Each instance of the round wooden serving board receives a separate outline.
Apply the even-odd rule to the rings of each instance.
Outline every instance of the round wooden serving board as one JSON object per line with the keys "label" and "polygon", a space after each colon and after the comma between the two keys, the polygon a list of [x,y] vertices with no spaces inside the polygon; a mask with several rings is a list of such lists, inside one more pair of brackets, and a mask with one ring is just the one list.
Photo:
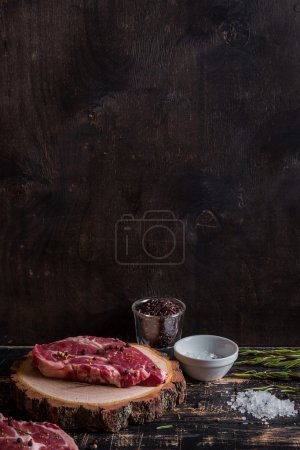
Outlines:
{"label": "round wooden serving board", "polygon": [[151,348],[133,344],[148,356],[161,368],[167,371],[168,376],[165,384],[154,387],[148,387],[136,386],[128,388],[120,388],[112,386],[94,385],[57,379],[46,378],[36,369],[32,365],[32,358],[30,352],[24,360],[15,362],[12,368],[11,380],[12,384],[12,392],[18,407],[26,410],[33,419],[50,421],[58,424],[64,429],[83,428],[90,430],[102,429],[114,432],[131,424],[141,424],[158,418],[166,411],[173,408],[184,401],[186,384],[178,362],[170,360]]}

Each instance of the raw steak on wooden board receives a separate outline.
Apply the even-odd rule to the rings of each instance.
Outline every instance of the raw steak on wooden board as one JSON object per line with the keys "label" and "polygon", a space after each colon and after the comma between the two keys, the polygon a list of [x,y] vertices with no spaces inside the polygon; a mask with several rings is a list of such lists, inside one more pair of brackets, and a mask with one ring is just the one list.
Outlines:
{"label": "raw steak on wooden board", "polygon": [[154,420],[184,401],[186,386],[184,377],[179,367],[178,361],[171,360],[148,346],[132,344],[133,347],[138,349],[163,371],[167,374],[165,383],[150,387],[138,385],[132,386],[126,389],[120,389],[113,385],[98,385],[76,382],[64,379],[46,377],[33,365],[31,352],[23,359],[14,363],[11,369],[11,393],[18,407],[26,410],[34,420],[44,420],[57,423],[64,429],[77,428],[95,431],[101,429],[115,432],[131,424],[140,424]]}
{"label": "raw steak on wooden board", "polygon": [[32,352],[33,362],[43,375],[50,378],[60,378],[94,384],[105,384],[114,385],[118,387],[128,387],[136,385],[151,386],[155,386],[163,383],[166,378],[166,373],[155,365],[152,360],[139,350],[120,340],[112,338],[104,338],[89,336],[80,336],[78,337],[71,337],[48,344],[36,345]]}
{"label": "raw steak on wooden board", "polygon": [[71,437],[64,432],[60,427],[54,424],[46,422],[33,422],[19,421],[6,418],[0,413],[0,450],[12,450],[29,448],[33,450],[78,450],[77,446]]}

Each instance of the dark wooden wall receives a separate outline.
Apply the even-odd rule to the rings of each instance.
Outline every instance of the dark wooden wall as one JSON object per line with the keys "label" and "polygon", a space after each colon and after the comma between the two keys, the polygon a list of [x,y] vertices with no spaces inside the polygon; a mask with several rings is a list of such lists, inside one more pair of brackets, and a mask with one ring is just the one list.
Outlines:
{"label": "dark wooden wall", "polygon": [[[168,294],[183,299],[187,305],[185,334],[206,333],[225,335],[244,345],[300,345],[300,2],[291,0],[0,0],[0,343],[29,344],[82,333],[130,337],[134,334],[130,306],[134,299],[150,294]],[[182,265],[120,265],[115,262],[115,223],[126,213],[139,218],[150,209],[169,209],[184,222],[186,239],[185,260]],[[133,255],[140,247],[140,238],[135,236]]]}

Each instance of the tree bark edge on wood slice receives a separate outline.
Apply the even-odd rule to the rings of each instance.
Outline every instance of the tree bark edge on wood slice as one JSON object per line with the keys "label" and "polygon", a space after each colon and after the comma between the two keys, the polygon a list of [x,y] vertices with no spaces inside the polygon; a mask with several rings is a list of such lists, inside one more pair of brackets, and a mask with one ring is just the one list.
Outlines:
{"label": "tree bark edge on wood slice", "polygon": [[[161,385],[156,388],[148,389],[145,395],[128,400],[114,401],[110,404],[100,405],[96,403],[90,404],[76,403],[59,399],[38,390],[25,382],[22,376],[26,367],[31,366],[31,352],[22,361],[17,361],[12,365],[11,386],[11,391],[18,408],[26,410],[34,420],[48,421],[56,423],[66,429],[86,429],[92,431],[101,429],[106,431],[115,432],[132,424],[141,424],[152,421],[160,417],[167,411],[184,402],[186,389],[186,383],[177,361],[170,360],[149,347],[139,346],[135,344],[138,348],[146,353],[151,353],[155,362],[162,360],[167,367],[168,376],[165,384]],[[47,379],[40,374],[37,369],[30,369],[36,372],[36,378],[51,383],[54,379]],[[65,380],[60,380],[61,382],[70,383],[74,386],[74,382],[69,382]],[[97,385],[97,391],[101,391],[101,386]],[[120,388],[113,388],[117,394]]]}

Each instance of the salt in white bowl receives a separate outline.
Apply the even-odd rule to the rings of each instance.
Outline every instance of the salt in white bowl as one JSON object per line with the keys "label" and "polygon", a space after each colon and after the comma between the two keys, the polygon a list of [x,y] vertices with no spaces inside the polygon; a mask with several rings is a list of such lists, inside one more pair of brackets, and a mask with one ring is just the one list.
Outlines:
{"label": "salt in white bowl", "polygon": [[[231,368],[238,356],[239,349],[236,343],[226,338],[212,335],[196,335],[192,336],[186,337],[176,342],[174,349],[174,354],[176,358],[181,364],[185,373],[194,379],[202,381],[212,381],[224,377]],[[186,355],[186,353],[194,354],[196,355],[205,352],[213,353],[219,357],[216,359],[201,359]]]}

